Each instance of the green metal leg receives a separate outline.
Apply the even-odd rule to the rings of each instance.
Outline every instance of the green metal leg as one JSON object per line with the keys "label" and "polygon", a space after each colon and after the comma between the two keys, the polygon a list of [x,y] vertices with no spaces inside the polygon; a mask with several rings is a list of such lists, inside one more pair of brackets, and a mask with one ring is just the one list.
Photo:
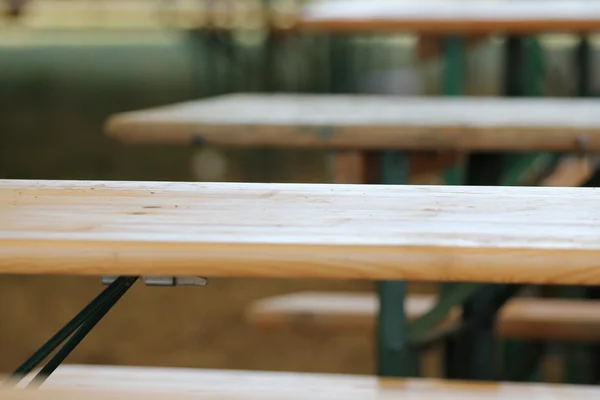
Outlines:
{"label": "green metal leg", "polygon": [[[565,382],[573,384],[586,384],[591,383],[594,379],[590,372],[593,362],[594,346],[589,343],[569,343],[562,347],[565,351],[564,357],[565,367]],[[576,54],[575,59],[577,75],[577,97],[586,97],[590,96],[589,73],[590,75],[590,43],[588,38],[585,36],[581,38],[576,50]],[[559,289],[562,295],[568,298],[584,298],[592,296],[592,292],[589,288],[583,287],[564,287]]]}
{"label": "green metal leg", "polygon": [[501,381],[531,382],[540,380],[540,372],[539,368],[541,360],[546,351],[547,346],[545,342],[526,342],[509,340],[504,342],[502,350],[505,362],[503,366],[503,372],[501,376]]}
{"label": "green metal leg", "polygon": [[512,94],[518,96],[540,96],[542,93],[542,79],[544,71],[543,58],[543,50],[539,40],[535,37],[524,37],[519,39],[520,43],[513,44],[515,47],[514,52],[520,51],[522,53],[518,56],[522,71],[520,75],[521,79],[521,83],[515,83],[515,92]]}
{"label": "green metal leg", "polygon": [[334,35],[329,38],[330,68],[329,80],[330,90],[331,93],[346,93],[350,91],[350,86],[348,76],[348,70],[346,62],[349,57],[350,38],[346,37],[336,36]]}
{"label": "green metal leg", "polygon": [[591,90],[589,82],[590,77],[591,51],[591,47],[589,39],[587,36],[582,36],[580,40],[576,53],[577,86],[577,93],[579,97],[589,97],[591,94]]}
{"label": "green metal leg", "polygon": [[[588,343],[567,343],[561,348],[564,350],[565,382],[572,384],[590,384],[592,381],[591,368],[593,349],[592,345]],[[589,288],[577,286],[567,286],[559,289],[562,296],[569,298],[576,298],[581,299],[590,296]]]}
{"label": "green metal leg", "polygon": [[444,50],[445,57],[443,83],[443,94],[449,96],[454,96],[463,94],[465,90],[465,82],[464,76],[465,72],[465,59],[463,39],[459,37],[447,37],[444,42]]}
{"label": "green metal leg", "polygon": [[504,81],[504,95],[509,97],[522,96],[523,94],[525,85],[524,80],[524,74],[521,73],[521,68],[523,64],[523,59],[524,53],[523,48],[524,42],[522,37],[510,36],[506,38],[505,50]]}
{"label": "green metal leg", "polygon": [[[407,320],[404,311],[404,303],[408,283],[400,281],[384,281],[378,283],[377,287],[380,305],[377,328],[378,346],[378,364],[377,371],[378,375],[388,377],[415,377],[419,375],[419,360],[418,351],[409,345]],[[408,173],[408,159],[402,152],[382,152],[380,158],[381,184],[406,184]]]}

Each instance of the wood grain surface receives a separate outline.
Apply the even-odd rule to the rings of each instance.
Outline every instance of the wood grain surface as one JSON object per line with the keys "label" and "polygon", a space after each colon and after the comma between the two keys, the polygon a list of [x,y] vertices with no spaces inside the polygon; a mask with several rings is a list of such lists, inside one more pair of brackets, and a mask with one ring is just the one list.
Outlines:
{"label": "wood grain surface", "polygon": [[237,277],[400,279],[420,281],[477,281],[582,284],[600,284],[600,237],[598,188],[415,186],[313,184],[290,184],[0,180],[0,273],[34,274],[133,275],[191,275]]}
{"label": "wood grain surface", "polygon": [[404,97],[361,95],[254,95],[232,94],[149,109],[116,114],[107,121],[106,130],[109,136],[124,142],[190,144],[223,146],[305,148],[449,150],[537,150],[563,151],[600,150],[600,116],[598,100],[545,98],[541,99]]}
{"label": "wood grain surface", "polygon": [[[377,297],[373,293],[351,292],[313,292],[307,291],[266,298],[253,303],[246,309],[246,318],[249,323],[265,329],[283,330],[290,329],[306,331],[331,331],[347,333],[352,332],[371,335],[374,333],[376,318],[379,306]],[[600,302],[591,300],[524,298],[518,297],[509,300],[499,313],[496,323],[497,334],[506,339],[520,339],[564,341],[600,341]],[[405,306],[407,318],[414,319],[422,315],[437,303],[436,295],[414,294],[408,297]],[[447,320],[456,320],[461,311],[457,308]]]}
{"label": "wood grain surface", "polygon": [[513,33],[574,32],[592,32],[600,30],[600,3],[596,1],[574,0],[561,0],[475,1],[452,0],[397,1],[381,0],[331,0],[305,5],[297,20],[296,29],[353,32],[409,31],[446,34],[455,33],[469,34],[490,33]]}
{"label": "wood grain surface", "polygon": [[590,386],[473,382],[435,380],[431,379],[380,379],[369,376],[361,376],[274,372],[262,372],[160,368],[86,366],[68,365],[60,367],[39,390],[16,389],[9,391],[0,391],[0,399],[9,400],[107,399],[161,399],[246,400],[379,400],[405,399],[411,400],[434,399],[438,400],[479,399],[544,400],[549,399],[564,400],[596,399],[600,393],[600,389]]}

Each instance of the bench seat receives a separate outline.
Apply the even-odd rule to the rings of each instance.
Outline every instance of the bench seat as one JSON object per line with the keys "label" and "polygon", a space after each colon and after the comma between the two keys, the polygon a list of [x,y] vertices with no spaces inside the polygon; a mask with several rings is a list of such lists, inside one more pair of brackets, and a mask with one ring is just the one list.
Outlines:
{"label": "bench seat", "polygon": [[0,273],[12,274],[125,275],[152,275],[220,277],[308,278],[428,281],[497,282],[541,284],[600,284],[600,228],[596,220],[600,212],[597,189],[589,188],[300,184],[0,180]]}
{"label": "bench seat", "polygon": [[534,0],[504,1],[484,1],[471,3],[466,8],[464,1],[456,0],[394,1],[380,0],[350,0],[334,1],[330,0],[316,2],[304,6],[296,24],[296,29],[307,30],[350,32],[388,32],[409,31],[444,34],[488,34],[493,33],[526,34],[556,32],[592,32],[597,30],[600,23],[600,5],[594,2],[579,0],[546,0],[542,2]]}
{"label": "bench seat", "polygon": [[[333,292],[299,292],[263,299],[252,303],[245,313],[248,322],[265,329],[291,329],[365,333],[374,334],[378,307],[377,297],[371,293]],[[536,298],[525,298],[519,297],[509,300],[499,313],[496,328],[499,335],[506,339],[525,339],[534,340],[599,342],[600,338],[600,302],[587,300]],[[424,314],[437,303],[437,296],[413,294],[408,296],[405,305],[407,318],[414,319]],[[461,314],[457,308],[448,316],[448,321],[456,320]]]}
{"label": "bench seat", "polygon": [[238,400],[388,400],[396,399],[419,400],[495,399],[560,400],[581,400],[596,399],[600,394],[600,388],[588,386],[574,386],[547,384],[530,384],[447,381],[430,379],[383,379],[369,376],[276,372],[261,372],[172,368],[65,365],[60,367],[38,391],[16,389],[8,391],[0,391],[0,397],[4,400],[69,400],[148,399],[165,400],[169,399]]}

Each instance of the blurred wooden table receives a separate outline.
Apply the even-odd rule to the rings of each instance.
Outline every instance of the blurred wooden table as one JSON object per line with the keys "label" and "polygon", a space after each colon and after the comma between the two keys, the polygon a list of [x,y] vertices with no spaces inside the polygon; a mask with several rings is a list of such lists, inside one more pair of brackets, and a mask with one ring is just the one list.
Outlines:
{"label": "blurred wooden table", "polygon": [[233,94],[116,114],[110,117],[106,125],[106,131],[109,136],[121,142],[250,147],[306,148],[365,150],[447,150],[470,151],[480,150],[509,151],[575,151],[600,149],[600,102],[595,100],[550,98],[534,99],[409,97],[359,95],[267,94]]}
{"label": "blurred wooden table", "polygon": [[600,30],[600,3],[594,1],[578,0],[550,0],[488,1],[442,0],[409,1],[361,0],[329,0],[304,6],[296,24],[296,29],[335,32],[368,32],[411,31],[423,33],[448,34],[489,34],[498,33],[525,34],[555,32],[591,32]]}

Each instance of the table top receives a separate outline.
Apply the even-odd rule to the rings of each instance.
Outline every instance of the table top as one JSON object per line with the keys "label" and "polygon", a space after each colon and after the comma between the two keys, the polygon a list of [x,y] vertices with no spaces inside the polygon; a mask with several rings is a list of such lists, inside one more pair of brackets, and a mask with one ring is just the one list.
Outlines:
{"label": "table top", "polygon": [[600,188],[418,186],[305,184],[206,183],[0,180],[0,274],[152,275],[227,277],[375,279],[402,279],[418,281],[458,281],[581,284],[600,284]]}
{"label": "table top", "polygon": [[386,0],[331,0],[305,5],[298,19],[297,28],[304,30],[339,31],[350,32],[413,31],[435,33],[516,33],[573,32],[593,32],[600,29],[600,2],[593,0],[517,0],[505,1],[457,0],[392,1]]}
{"label": "table top", "polygon": [[549,398],[559,400],[590,400],[596,398],[600,391],[597,387],[572,385],[447,381],[436,379],[383,379],[372,376],[329,374],[224,370],[209,370],[185,368],[129,367],[78,365],[59,366],[39,390],[24,390],[20,389],[4,392],[0,389],[0,397],[5,400],[66,400],[153,399],[159,400],[176,399],[232,400],[304,400],[308,398],[316,400],[388,400],[392,399],[421,400],[454,400],[460,398],[475,398],[483,400],[505,398],[540,400]]}
{"label": "table top", "polygon": [[106,130],[109,136],[124,142],[145,143],[200,144],[220,146],[368,149],[467,150],[542,150],[579,151],[583,142],[588,150],[600,150],[600,101],[589,99],[566,99],[552,98],[522,99],[461,97],[457,98],[351,95],[233,94],[116,114],[107,121]]}

